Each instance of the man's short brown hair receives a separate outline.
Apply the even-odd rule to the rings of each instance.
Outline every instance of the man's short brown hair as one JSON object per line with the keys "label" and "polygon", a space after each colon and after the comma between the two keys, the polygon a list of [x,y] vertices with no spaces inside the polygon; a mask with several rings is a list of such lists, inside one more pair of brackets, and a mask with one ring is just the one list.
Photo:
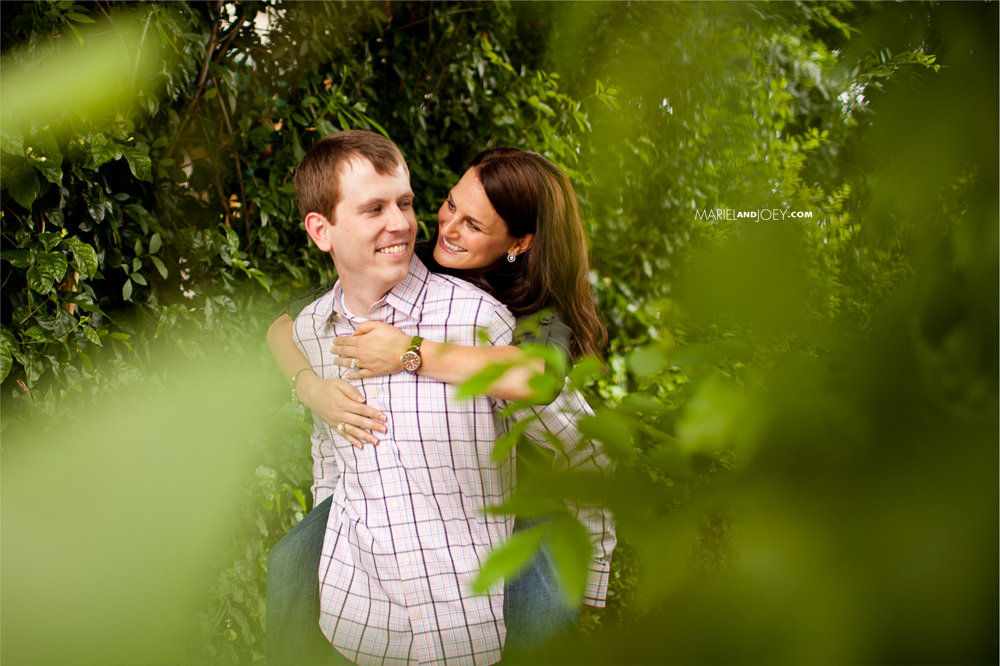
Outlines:
{"label": "man's short brown hair", "polygon": [[354,157],[363,157],[369,160],[379,175],[390,175],[400,166],[407,170],[405,161],[398,147],[390,140],[375,132],[360,130],[347,130],[326,136],[311,148],[298,166],[294,180],[297,199],[302,217],[314,212],[324,215],[331,224],[335,224],[334,213],[341,196],[339,181],[341,169]]}

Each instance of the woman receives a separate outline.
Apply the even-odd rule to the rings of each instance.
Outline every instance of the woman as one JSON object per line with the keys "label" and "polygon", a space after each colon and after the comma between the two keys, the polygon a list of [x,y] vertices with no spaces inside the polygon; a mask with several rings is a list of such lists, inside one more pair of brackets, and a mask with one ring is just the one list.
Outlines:
{"label": "woman", "polygon": [[[534,336],[523,335],[518,342],[533,340],[562,348],[573,357],[596,353],[606,334],[597,317],[590,286],[586,245],[573,189],[564,173],[539,155],[526,151],[502,148],[481,152],[440,208],[438,234],[431,252],[418,252],[432,270],[454,274],[483,288],[504,303],[520,320],[551,307],[559,316],[544,316]],[[268,652],[270,662],[290,663],[304,658],[308,633],[315,635],[318,597],[316,575],[330,501],[320,504],[274,548],[269,559]],[[366,442],[377,445],[385,415],[361,402],[361,393],[341,379],[319,379],[291,340],[292,317],[285,314],[270,327],[267,342],[299,399],[358,448]],[[530,378],[545,369],[542,362],[530,359],[516,347],[464,347],[424,341],[421,350],[423,361],[417,373],[447,383],[460,384],[492,363],[515,364],[485,392],[498,399],[528,398]],[[336,339],[337,364],[353,368],[348,380],[399,372],[411,337],[386,324],[366,321],[353,337]],[[508,649],[544,638],[530,626],[519,627],[515,611],[508,625]],[[518,599],[517,579],[509,584],[512,604]],[[566,613],[556,592],[552,613]],[[544,560],[537,568],[538,578],[549,578]]]}

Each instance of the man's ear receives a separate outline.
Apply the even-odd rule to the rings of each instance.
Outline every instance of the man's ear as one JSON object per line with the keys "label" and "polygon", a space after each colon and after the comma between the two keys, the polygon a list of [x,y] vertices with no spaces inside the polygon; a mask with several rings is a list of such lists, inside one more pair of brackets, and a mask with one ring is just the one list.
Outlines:
{"label": "man's ear", "polygon": [[329,253],[332,248],[332,240],[330,237],[330,231],[333,227],[324,216],[316,212],[309,212],[305,218],[305,228],[311,239],[322,252]]}

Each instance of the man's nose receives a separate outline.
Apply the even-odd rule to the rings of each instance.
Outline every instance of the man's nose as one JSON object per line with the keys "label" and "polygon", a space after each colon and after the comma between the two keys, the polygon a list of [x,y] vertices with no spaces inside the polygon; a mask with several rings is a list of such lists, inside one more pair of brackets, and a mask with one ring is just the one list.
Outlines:
{"label": "man's nose", "polygon": [[389,214],[389,220],[387,224],[387,230],[395,232],[407,231],[411,225],[405,212],[398,206],[393,206]]}

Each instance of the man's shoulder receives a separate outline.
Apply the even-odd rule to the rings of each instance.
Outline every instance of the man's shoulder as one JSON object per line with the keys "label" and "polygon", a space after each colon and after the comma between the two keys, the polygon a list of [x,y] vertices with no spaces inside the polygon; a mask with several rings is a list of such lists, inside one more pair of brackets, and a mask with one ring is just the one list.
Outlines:
{"label": "man's shoulder", "polygon": [[482,289],[458,277],[431,272],[428,281],[428,297],[435,302],[446,302],[465,303],[471,305],[479,304],[484,307],[495,309],[504,314],[509,315],[506,306],[493,296]]}
{"label": "man's shoulder", "polygon": [[333,311],[333,303],[335,295],[335,289],[330,289],[329,291],[307,305],[300,311],[294,321],[294,328],[296,332],[314,330],[320,322],[325,322]]}

